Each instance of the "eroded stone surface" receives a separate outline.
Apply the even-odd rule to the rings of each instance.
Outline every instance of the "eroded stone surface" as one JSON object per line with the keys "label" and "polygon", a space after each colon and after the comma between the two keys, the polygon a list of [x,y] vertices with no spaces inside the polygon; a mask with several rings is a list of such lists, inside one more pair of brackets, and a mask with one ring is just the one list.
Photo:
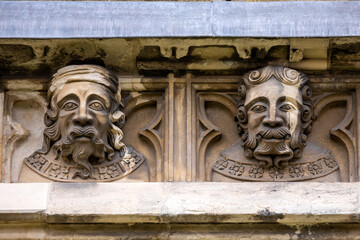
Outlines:
{"label": "eroded stone surface", "polygon": [[[332,38],[322,39],[318,38],[304,39],[287,38],[275,39],[233,38],[150,38],[88,39],[55,39],[49,40],[1,39],[0,44],[2,51],[0,58],[0,67],[3,76],[41,77],[48,78],[60,68],[72,64],[94,64],[103,66],[117,73],[124,75],[138,74],[152,76],[164,76],[172,72],[182,75],[186,73],[214,75],[238,75],[246,72],[250,69],[255,69],[269,64],[286,65],[306,73],[310,73],[336,70],[354,73],[359,69],[358,63],[359,57],[356,51],[356,45],[359,40],[357,36],[350,38]],[[27,49],[19,52],[22,48]]]}

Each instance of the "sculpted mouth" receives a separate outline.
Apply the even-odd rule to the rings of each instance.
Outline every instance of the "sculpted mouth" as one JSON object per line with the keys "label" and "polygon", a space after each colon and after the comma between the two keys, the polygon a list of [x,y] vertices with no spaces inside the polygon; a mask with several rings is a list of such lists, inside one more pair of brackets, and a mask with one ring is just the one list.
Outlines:
{"label": "sculpted mouth", "polygon": [[281,142],[285,140],[284,138],[263,138],[265,141],[270,142]]}
{"label": "sculpted mouth", "polygon": [[95,137],[96,133],[96,131],[94,129],[90,128],[75,128],[70,134],[74,140],[81,141],[90,141]]}
{"label": "sculpted mouth", "polygon": [[92,137],[91,136],[81,135],[79,136],[75,136],[75,138],[73,139],[80,141],[91,141]]}

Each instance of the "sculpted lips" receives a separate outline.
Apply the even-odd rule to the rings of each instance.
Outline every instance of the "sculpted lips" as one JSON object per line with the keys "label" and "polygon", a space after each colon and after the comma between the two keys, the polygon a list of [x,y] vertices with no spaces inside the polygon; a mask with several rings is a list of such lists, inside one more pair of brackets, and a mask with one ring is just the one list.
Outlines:
{"label": "sculpted lips", "polygon": [[88,127],[84,128],[76,127],[71,131],[70,135],[72,138],[73,139],[80,140],[91,141],[94,137],[95,139],[96,133],[96,129],[95,129],[92,127]]}

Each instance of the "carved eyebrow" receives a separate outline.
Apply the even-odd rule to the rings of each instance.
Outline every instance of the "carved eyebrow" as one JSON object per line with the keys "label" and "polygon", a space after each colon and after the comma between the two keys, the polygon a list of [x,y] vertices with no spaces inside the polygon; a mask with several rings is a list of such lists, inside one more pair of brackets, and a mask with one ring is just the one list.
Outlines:
{"label": "carved eyebrow", "polygon": [[74,99],[73,100],[79,101],[79,99],[77,95],[73,93],[70,94],[65,96],[61,99],[58,101],[58,105],[59,107],[63,105],[64,102],[70,99]]}
{"label": "carved eyebrow", "polygon": [[269,102],[267,98],[262,96],[261,96],[259,97],[258,97],[252,100],[247,104],[245,106],[246,110],[247,110],[252,107],[255,103],[260,102],[266,103],[268,104]]}
{"label": "carved eyebrow", "polygon": [[277,104],[282,103],[280,102],[288,101],[295,105],[297,108],[301,108],[302,104],[292,97],[287,96],[283,96],[281,97],[277,100]]}

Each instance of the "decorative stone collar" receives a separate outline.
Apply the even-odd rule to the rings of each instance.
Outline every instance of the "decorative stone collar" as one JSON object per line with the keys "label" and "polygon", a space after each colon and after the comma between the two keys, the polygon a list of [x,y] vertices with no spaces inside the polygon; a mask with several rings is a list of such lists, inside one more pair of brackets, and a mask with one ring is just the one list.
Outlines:
{"label": "decorative stone collar", "polygon": [[264,168],[256,164],[241,162],[231,159],[223,153],[214,165],[212,170],[230,178],[246,181],[277,181],[281,182],[286,181],[301,181],[315,179],[331,174],[339,168],[337,163],[333,157],[330,151],[327,151],[312,161],[303,161],[300,163],[289,163],[287,167],[280,168],[273,166],[268,168]]}
{"label": "decorative stone collar", "polygon": [[83,179],[79,178],[75,179],[76,173],[80,168],[76,166],[59,160],[50,160],[46,158],[43,154],[35,153],[25,159],[24,163],[34,171],[44,177],[55,181],[66,182],[74,182],[79,180],[89,182],[105,182],[114,181],[124,177],[129,174],[135,170],[145,161],[145,157],[130,147],[127,147],[128,151],[124,158],[101,164],[97,165],[93,165],[93,178]]}

